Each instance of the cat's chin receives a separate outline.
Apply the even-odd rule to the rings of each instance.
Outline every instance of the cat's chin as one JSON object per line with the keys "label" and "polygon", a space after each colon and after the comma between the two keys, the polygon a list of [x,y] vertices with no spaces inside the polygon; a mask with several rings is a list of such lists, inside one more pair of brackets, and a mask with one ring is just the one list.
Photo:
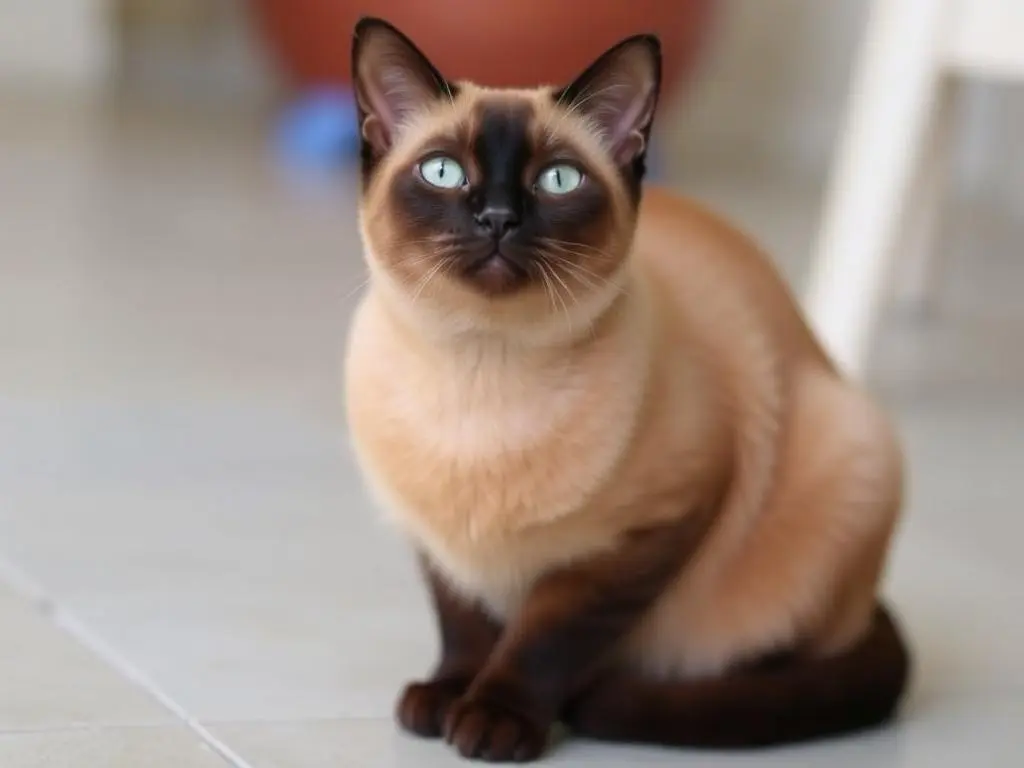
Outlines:
{"label": "cat's chin", "polygon": [[498,252],[494,252],[475,261],[464,269],[461,274],[461,280],[472,289],[488,297],[506,296],[519,291],[530,283],[530,276],[526,269]]}

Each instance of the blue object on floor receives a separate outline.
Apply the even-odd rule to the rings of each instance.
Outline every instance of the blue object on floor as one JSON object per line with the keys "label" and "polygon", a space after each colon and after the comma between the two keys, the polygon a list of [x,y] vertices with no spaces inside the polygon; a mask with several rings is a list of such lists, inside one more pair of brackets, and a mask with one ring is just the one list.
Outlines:
{"label": "blue object on floor", "polygon": [[347,89],[320,88],[301,95],[285,110],[277,123],[275,141],[279,153],[289,165],[311,168],[330,169],[346,163],[358,156],[359,148],[356,107],[352,94]]}

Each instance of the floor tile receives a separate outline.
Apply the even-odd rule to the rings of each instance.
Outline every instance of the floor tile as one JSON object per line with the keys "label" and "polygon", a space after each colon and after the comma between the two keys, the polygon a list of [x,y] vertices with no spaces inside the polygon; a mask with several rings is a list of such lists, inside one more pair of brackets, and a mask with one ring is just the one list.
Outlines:
{"label": "floor tile", "polygon": [[[70,636],[54,625],[31,604],[0,587],[0,732],[91,725],[171,722],[171,716],[144,692],[120,676]],[[0,759],[0,765],[9,765]]]}
{"label": "floor tile", "polygon": [[[745,754],[630,747],[569,741],[558,745],[542,765],[588,768],[620,768],[624,766],[666,766],[695,765],[719,768],[815,768],[826,765],[836,768],[911,768],[967,765],[1014,766],[1024,750],[1024,740],[1016,730],[1024,715],[1024,695],[1005,697],[933,697],[913,703],[898,726],[863,735],[792,748],[774,749]],[[256,768],[421,768],[466,765],[440,742],[425,742],[400,734],[388,719],[360,719],[303,723],[226,724],[215,727],[215,732]]]}
{"label": "floor tile", "polygon": [[10,768],[230,768],[230,764],[215,754],[185,728],[166,727],[162,728],[112,728],[12,734],[0,734],[0,765]]}
{"label": "floor tile", "polygon": [[[190,711],[207,718],[337,717],[383,711],[401,680],[426,668],[434,652],[431,625],[409,551],[370,508],[340,446],[342,435],[323,426],[253,408],[178,408],[170,416],[157,407],[132,409],[130,414],[67,407],[55,427],[43,418],[25,418],[31,407],[8,405],[9,424],[19,439],[0,477],[19,478],[0,511],[5,553],[27,568],[104,638],[127,655]],[[46,446],[59,442],[64,454],[55,458]],[[408,622],[427,631],[409,633]]]}

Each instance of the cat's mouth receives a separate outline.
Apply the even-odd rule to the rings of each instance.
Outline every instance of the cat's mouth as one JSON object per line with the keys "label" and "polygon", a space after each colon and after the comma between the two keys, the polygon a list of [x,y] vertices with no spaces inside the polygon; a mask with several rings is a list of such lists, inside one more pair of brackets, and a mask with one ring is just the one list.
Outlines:
{"label": "cat's mouth", "polygon": [[530,276],[528,269],[513,256],[496,248],[469,262],[462,272],[463,278],[481,291],[489,295],[501,295],[511,293],[529,282]]}

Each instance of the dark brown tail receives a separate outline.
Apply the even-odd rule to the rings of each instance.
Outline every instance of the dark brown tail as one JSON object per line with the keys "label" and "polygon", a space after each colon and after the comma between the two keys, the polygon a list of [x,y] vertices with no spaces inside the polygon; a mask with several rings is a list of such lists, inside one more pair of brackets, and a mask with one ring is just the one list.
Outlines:
{"label": "dark brown tail", "polygon": [[852,732],[880,725],[894,716],[909,678],[910,664],[908,650],[889,611],[879,606],[872,629],[858,644],[838,656],[811,660],[796,660],[769,668],[733,673],[721,678],[686,682],[657,682],[634,676],[616,675],[599,681],[570,705],[563,719],[576,734],[599,740],[724,749],[751,748],[799,742]]}

